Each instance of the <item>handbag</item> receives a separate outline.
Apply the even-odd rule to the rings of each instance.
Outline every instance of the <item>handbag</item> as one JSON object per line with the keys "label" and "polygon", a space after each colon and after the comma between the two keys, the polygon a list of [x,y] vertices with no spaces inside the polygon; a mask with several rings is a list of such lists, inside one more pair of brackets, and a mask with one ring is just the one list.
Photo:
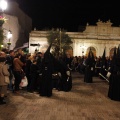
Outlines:
{"label": "handbag", "polygon": [[26,76],[24,76],[21,81],[19,85],[21,87],[26,87],[28,85],[28,81]]}

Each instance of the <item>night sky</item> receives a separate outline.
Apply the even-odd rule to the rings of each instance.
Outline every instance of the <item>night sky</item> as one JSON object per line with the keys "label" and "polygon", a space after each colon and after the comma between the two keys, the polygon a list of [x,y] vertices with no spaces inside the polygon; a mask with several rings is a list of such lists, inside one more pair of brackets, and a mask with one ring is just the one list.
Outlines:
{"label": "night sky", "polygon": [[22,10],[29,16],[32,18],[32,23],[33,29],[35,26],[37,30],[41,30],[55,28],[63,28],[69,32],[77,32],[79,27],[86,26],[87,21],[89,24],[90,25],[96,25],[96,23],[98,20],[99,19],[104,22],[108,21],[110,19],[113,24],[113,26],[119,26],[120,24],[120,8],[118,3],[110,3],[110,1],[106,2],[105,0],[100,2],[96,0],[96,2],[91,2],[91,0],[85,1],[87,0],[18,0],[19,5]]}

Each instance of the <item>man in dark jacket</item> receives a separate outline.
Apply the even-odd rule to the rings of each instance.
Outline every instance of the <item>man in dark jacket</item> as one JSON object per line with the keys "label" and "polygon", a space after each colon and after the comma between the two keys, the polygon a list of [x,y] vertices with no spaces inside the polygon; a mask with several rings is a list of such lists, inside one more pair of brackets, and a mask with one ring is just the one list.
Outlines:
{"label": "man in dark jacket", "polygon": [[30,84],[28,88],[28,92],[33,92],[37,90],[37,80],[38,74],[37,70],[38,72],[37,60],[33,60],[33,61],[30,67],[30,81],[31,79]]}
{"label": "man in dark jacket", "polygon": [[10,55],[6,56],[6,64],[8,64],[9,68],[8,70],[10,74],[9,78],[10,80],[10,84],[8,85],[8,89],[12,91],[13,91],[13,81],[14,77],[13,72],[13,60],[15,56],[14,51],[15,50],[11,50],[10,49],[9,54]]}

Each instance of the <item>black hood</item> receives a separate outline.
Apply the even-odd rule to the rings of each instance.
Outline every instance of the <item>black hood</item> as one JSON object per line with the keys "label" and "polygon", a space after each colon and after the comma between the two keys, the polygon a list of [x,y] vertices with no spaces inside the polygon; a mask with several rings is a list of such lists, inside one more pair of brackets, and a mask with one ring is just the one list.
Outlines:
{"label": "black hood", "polygon": [[116,65],[116,60],[117,62],[116,55],[117,57],[116,48],[115,46],[114,51],[112,61],[112,66],[115,65]]}
{"label": "black hood", "polygon": [[44,54],[44,56],[43,60],[45,63],[51,61],[50,58],[51,60],[51,55],[50,50],[52,46],[52,43],[51,43],[48,48]]}
{"label": "black hood", "polygon": [[116,60],[116,65],[119,66],[120,66],[120,44],[117,49]]}
{"label": "black hood", "polygon": [[106,61],[107,63],[106,58],[106,48],[105,46],[103,53],[101,60],[101,64],[102,66],[106,66]]}
{"label": "black hood", "polygon": [[93,65],[95,61],[93,53],[91,49],[91,47],[88,55],[88,58],[86,60],[86,64],[92,66]]}

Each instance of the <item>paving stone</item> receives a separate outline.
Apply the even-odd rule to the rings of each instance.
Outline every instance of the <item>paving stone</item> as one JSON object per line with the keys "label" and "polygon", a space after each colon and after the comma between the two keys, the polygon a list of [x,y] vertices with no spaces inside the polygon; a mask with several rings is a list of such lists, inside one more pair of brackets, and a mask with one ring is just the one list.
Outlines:
{"label": "paving stone", "polygon": [[0,105],[0,120],[120,120],[120,102],[118,101],[114,101],[110,99],[107,97],[108,91],[109,86],[107,82],[96,77],[93,78],[93,83],[85,83],[83,82],[84,76],[79,73],[72,73],[73,79],[73,87],[71,91],[69,92],[58,91],[54,89],[53,92],[53,96],[49,98],[47,97],[42,97],[35,93],[30,94],[24,90],[21,90],[19,95],[15,95],[15,94],[9,91],[8,90],[7,104],[5,105]]}

